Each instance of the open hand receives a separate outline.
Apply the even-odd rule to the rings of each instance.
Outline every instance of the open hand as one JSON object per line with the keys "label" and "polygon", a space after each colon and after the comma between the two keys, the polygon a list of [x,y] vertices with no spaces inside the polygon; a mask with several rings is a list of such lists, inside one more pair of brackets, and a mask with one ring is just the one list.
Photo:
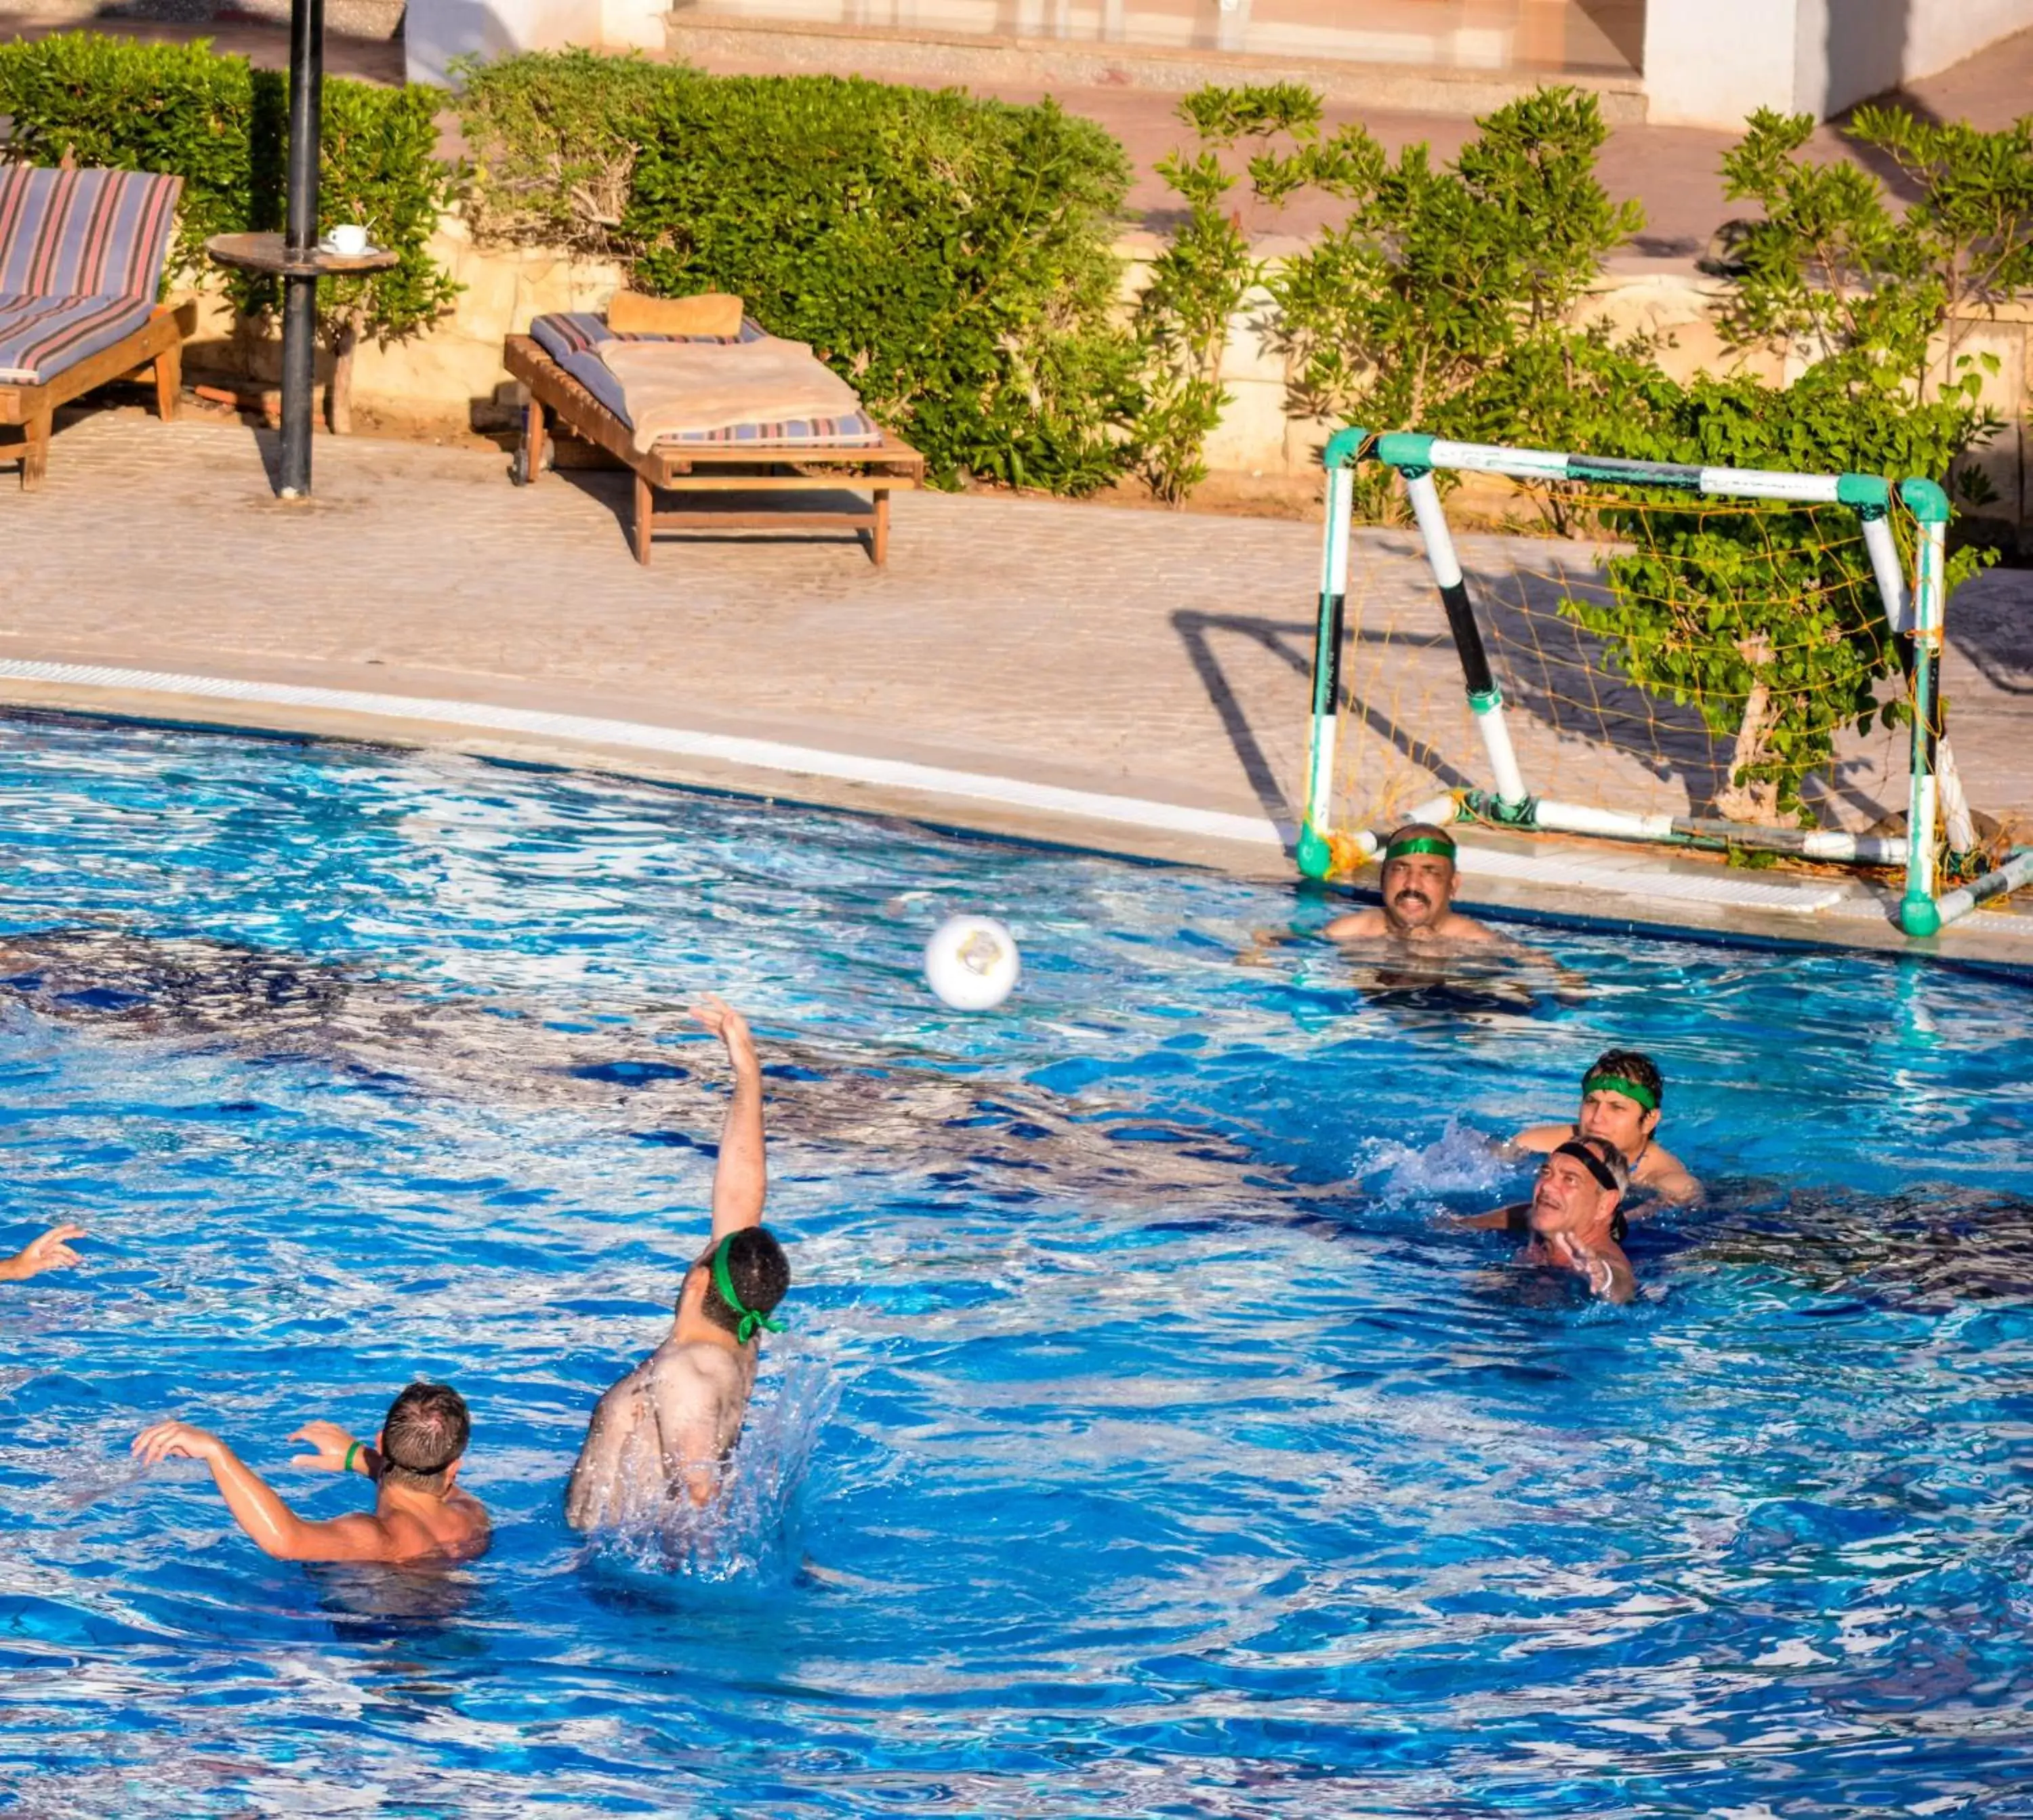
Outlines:
{"label": "open hand", "polygon": [[320,1468],[335,1472],[346,1470],[346,1455],[357,1443],[357,1438],[341,1425],[330,1421],[317,1420],[309,1422],[287,1438],[292,1441],[305,1441],[318,1451],[293,1457],[292,1466]]}
{"label": "open hand", "polygon": [[754,1070],[759,1065],[751,1032],[743,1016],[714,994],[708,994],[691,1009],[691,1015],[706,1028],[722,1039],[730,1058],[738,1071]]}
{"label": "open hand", "polygon": [[175,1420],[155,1424],[137,1436],[130,1449],[148,1466],[154,1466],[167,1459],[178,1457],[212,1461],[222,1450],[223,1444],[216,1436],[193,1425]]}
{"label": "open hand", "polygon": [[80,1260],[69,1241],[86,1236],[83,1226],[66,1223],[50,1229],[21,1250],[8,1263],[2,1274],[17,1279],[25,1279],[46,1271],[76,1265]]}

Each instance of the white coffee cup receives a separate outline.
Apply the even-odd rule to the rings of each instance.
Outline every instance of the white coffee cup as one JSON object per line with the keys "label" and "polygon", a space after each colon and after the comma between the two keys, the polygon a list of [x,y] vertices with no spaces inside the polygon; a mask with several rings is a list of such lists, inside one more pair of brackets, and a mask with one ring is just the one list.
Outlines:
{"label": "white coffee cup", "polygon": [[327,243],[332,252],[343,257],[357,257],[365,253],[369,247],[368,230],[365,226],[356,223],[343,223],[332,226],[328,231]]}

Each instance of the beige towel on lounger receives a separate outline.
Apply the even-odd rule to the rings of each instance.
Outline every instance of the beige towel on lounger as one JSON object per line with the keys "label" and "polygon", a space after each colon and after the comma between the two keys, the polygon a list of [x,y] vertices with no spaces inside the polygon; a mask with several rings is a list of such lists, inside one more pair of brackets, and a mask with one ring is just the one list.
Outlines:
{"label": "beige towel on lounger", "polygon": [[645,453],[661,437],[718,431],[743,423],[772,423],[849,416],[861,409],[858,395],[814,357],[807,344],[769,337],[736,343],[607,340],[597,350],[622,386],[636,451]]}

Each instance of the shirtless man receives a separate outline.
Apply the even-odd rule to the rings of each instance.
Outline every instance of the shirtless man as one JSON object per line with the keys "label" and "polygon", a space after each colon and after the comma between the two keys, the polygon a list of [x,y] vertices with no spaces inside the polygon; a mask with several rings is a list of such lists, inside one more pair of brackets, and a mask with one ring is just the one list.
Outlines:
{"label": "shirtless man", "polygon": [[1325,926],[1324,934],[1335,941],[1389,938],[1400,942],[1496,943],[1503,939],[1484,925],[1450,908],[1456,875],[1455,841],[1436,826],[1413,822],[1396,830],[1385,844],[1380,875],[1382,904],[1338,917]]}
{"label": "shirtless man", "polygon": [[711,1243],[683,1278],[672,1328],[653,1354],[605,1393],[596,1408],[566,1492],[566,1519],[576,1529],[657,1513],[680,1496],[702,1507],[719,1495],[725,1462],[740,1432],[758,1367],[758,1329],[783,1331],[769,1316],[790,1284],[788,1264],[776,1238],[761,1225],[766,1182],[760,1069],[752,1036],[740,1014],[709,997],[693,1014],[724,1041],[734,1071],[733,1093],[725,1118],[713,1190]]}
{"label": "shirtless man", "polygon": [[1622,1305],[1635,1296],[1634,1275],[1617,1238],[1617,1212],[1629,1178],[1619,1150],[1606,1137],[1571,1137],[1552,1151],[1540,1169],[1531,1203],[1462,1220],[1464,1226],[1505,1230],[1529,1241],[1518,1260],[1522,1264],[1571,1270],[1585,1277],[1592,1295]]}
{"label": "shirtless man", "polygon": [[1632,1183],[1669,1204],[1687,1204],[1702,1198],[1702,1187],[1674,1155],[1653,1140],[1662,1116],[1663,1080],[1657,1066],[1643,1053],[1612,1049],[1601,1054],[1584,1075],[1578,1118],[1574,1124],[1550,1123],[1529,1127],[1511,1140],[1512,1148],[1544,1154],[1574,1137],[1601,1137],[1615,1144],[1624,1158]]}
{"label": "shirtless man", "polygon": [[280,1560],[430,1566],[471,1560],[485,1552],[491,1538],[489,1521],[478,1500],[455,1486],[459,1461],[470,1435],[469,1412],[459,1395],[448,1386],[415,1382],[399,1394],[390,1406],[375,1446],[370,1448],[331,1422],[313,1421],[290,1438],[309,1441],[319,1451],[295,1459],[294,1464],[362,1473],[378,1486],[375,1511],[316,1522],[299,1517],[216,1436],[179,1421],[157,1424],[137,1435],[132,1450],[149,1466],[174,1456],[205,1461],[235,1520],[264,1552]]}
{"label": "shirtless man", "polygon": [[84,1227],[66,1223],[48,1230],[9,1259],[0,1260],[0,1281],[26,1279],[50,1270],[76,1265],[80,1260],[69,1242],[85,1235]]}

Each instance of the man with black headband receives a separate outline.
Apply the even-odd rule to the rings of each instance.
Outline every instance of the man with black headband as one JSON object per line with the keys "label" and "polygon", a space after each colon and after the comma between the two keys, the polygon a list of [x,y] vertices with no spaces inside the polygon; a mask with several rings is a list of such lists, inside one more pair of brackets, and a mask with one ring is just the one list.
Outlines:
{"label": "man with black headband", "polygon": [[1621,1153],[1608,1139],[1589,1137],[1567,1139],[1552,1151],[1541,1165],[1530,1203],[1463,1220],[1463,1226],[1506,1231],[1527,1241],[1520,1263],[1571,1270],[1586,1279],[1591,1294],[1620,1305],[1634,1298],[1635,1282],[1630,1263],[1619,1241],[1622,1230],[1619,1206],[1629,1178]]}
{"label": "man with black headband", "polygon": [[1324,934],[1336,941],[1387,938],[1407,942],[1492,943],[1502,939],[1484,925],[1450,908],[1456,876],[1455,842],[1438,826],[1414,822],[1397,829],[1384,844],[1380,874],[1381,905],[1338,917],[1326,926]]}
{"label": "man with black headband", "polygon": [[690,1266],[681,1283],[671,1331],[649,1358],[607,1391],[596,1407],[566,1492],[566,1519],[577,1529],[657,1517],[679,1497],[698,1507],[712,1503],[721,1489],[724,1464],[739,1437],[756,1375],[760,1331],[783,1331],[770,1315],[790,1285],[788,1264],[777,1239],[760,1224],[767,1186],[759,1062],[749,1028],[739,1013],[709,997],[692,1014],[724,1041],[735,1076],[713,1181],[711,1244]]}
{"label": "man with black headband", "polygon": [[1662,1114],[1664,1086],[1661,1073],[1650,1058],[1640,1052],[1612,1049],[1599,1057],[1584,1076],[1578,1118],[1574,1124],[1551,1123],[1529,1127],[1511,1140],[1514,1148],[1543,1153],[1575,1137],[1601,1137],[1617,1146],[1629,1168],[1632,1184],[1669,1203],[1685,1204],[1701,1199],[1702,1187],[1673,1155],[1654,1141]]}
{"label": "man with black headband", "polygon": [[206,1462],[235,1520],[264,1552],[281,1560],[423,1565],[464,1561],[485,1552],[490,1539],[489,1522],[478,1500],[455,1486],[458,1463],[470,1437],[470,1416],[462,1399],[450,1386],[414,1382],[397,1396],[388,1411],[375,1447],[368,1447],[331,1422],[313,1421],[290,1438],[309,1441],[320,1450],[292,1463],[365,1474],[378,1487],[375,1511],[316,1522],[300,1517],[217,1436],[179,1421],[156,1424],[137,1436],[132,1451],[150,1467],[169,1458],[193,1458]]}

